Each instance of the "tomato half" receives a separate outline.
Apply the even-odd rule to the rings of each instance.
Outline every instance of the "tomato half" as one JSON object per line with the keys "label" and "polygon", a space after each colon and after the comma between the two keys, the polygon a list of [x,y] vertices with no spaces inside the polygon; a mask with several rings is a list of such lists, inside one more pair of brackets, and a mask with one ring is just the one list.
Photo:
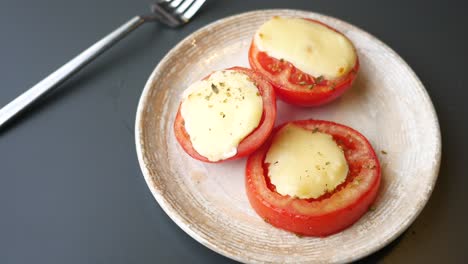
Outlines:
{"label": "tomato half", "polygon": [[[356,77],[359,67],[359,61],[356,53],[356,61],[354,66],[349,72],[338,79],[328,80],[320,76],[312,76],[298,69],[291,63],[285,60],[271,57],[265,52],[260,51],[256,45],[253,38],[249,51],[249,62],[252,68],[267,78],[273,86],[278,97],[284,101],[292,104],[304,106],[318,106],[331,101],[343,94],[346,90],[350,88]],[[323,25],[343,35],[335,29],[321,22],[311,19],[306,20]]]}
{"label": "tomato half", "polygon": [[[268,166],[264,161],[272,140],[271,138],[258,150],[248,158],[246,169],[246,190],[251,206],[265,221],[275,226],[301,235],[312,236],[327,236],[340,231],[348,227],[358,220],[368,209],[375,200],[380,183],[380,164],[374,151],[367,139],[358,132],[346,126],[328,121],[310,120],[303,120],[290,122],[310,131],[317,131],[330,134],[338,145],[343,149],[348,164],[349,170],[346,180],[331,192],[325,194],[315,199],[302,199],[280,194],[275,191],[275,186],[269,181]],[[274,134],[285,125],[276,128]]]}
{"label": "tomato half", "polygon": [[275,93],[269,82],[253,70],[241,67],[233,67],[226,70],[234,70],[247,75],[256,85],[262,98],[263,106],[263,113],[259,124],[257,128],[241,141],[237,148],[237,154],[234,156],[227,159],[214,162],[201,155],[194,149],[189,136],[184,126],[184,121],[180,109],[180,104],[174,123],[174,131],[177,140],[184,150],[192,157],[201,161],[215,163],[223,161],[235,159],[249,155],[261,146],[268,138],[273,128],[276,116],[276,100]]}

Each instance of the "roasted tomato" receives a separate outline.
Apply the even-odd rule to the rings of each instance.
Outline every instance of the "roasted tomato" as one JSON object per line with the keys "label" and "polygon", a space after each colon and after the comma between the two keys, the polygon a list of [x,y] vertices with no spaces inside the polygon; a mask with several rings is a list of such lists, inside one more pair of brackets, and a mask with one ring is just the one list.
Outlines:
{"label": "roasted tomato", "polygon": [[[366,212],[375,200],[381,179],[379,162],[373,149],[366,138],[358,132],[346,126],[328,121],[310,120],[303,120],[290,122],[295,125],[310,131],[317,131],[331,135],[336,144],[342,149],[349,168],[345,181],[332,190],[315,199],[303,199],[280,194],[276,191],[276,187],[271,183],[268,171],[271,164],[265,163],[265,159],[272,142],[271,138],[258,150],[248,158],[246,169],[246,190],[251,206],[264,220],[274,226],[300,235],[311,236],[327,236],[338,232],[352,225]],[[277,133],[284,125],[275,129],[273,134]]]}
{"label": "roasted tomato", "polygon": [[[354,66],[346,73],[338,78],[331,80],[327,79],[322,76],[313,76],[306,73],[297,68],[291,63],[281,58],[270,57],[266,52],[260,51],[255,42],[255,37],[251,43],[248,56],[251,67],[267,78],[273,86],[278,97],[284,101],[291,104],[303,106],[318,106],[329,102],[337,98],[350,88],[356,77],[359,67],[359,60],[356,52],[353,47],[356,57]],[[319,21],[311,19],[304,19],[311,22],[320,24],[344,36],[344,35],[333,28]]]}
{"label": "roasted tomato", "polygon": [[[229,160],[235,159],[249,155],[261,146],[268,138],[273,128],[276,116],[276,99],[274,90],[270,84],[265,78],[254,71],[253,70],[241,67],[233,67],[225,70],[233,70],[247,75],[253,82],[257,88],[262,99],[263,111],[258,127],[255,129],[241,141],[237,147],[237,153],[231,157],[217,161],[211,161],[204,156],[198,153],[194,148],[184,125],[184,120],[181,113],[181,104],[179,107],[174,123],[174,130],[176,139],[185,151],[187,153],[192,157],[203,162],[210,162],[214,163]],[[209,78],[211,74],[204,78],[205,79]]]}

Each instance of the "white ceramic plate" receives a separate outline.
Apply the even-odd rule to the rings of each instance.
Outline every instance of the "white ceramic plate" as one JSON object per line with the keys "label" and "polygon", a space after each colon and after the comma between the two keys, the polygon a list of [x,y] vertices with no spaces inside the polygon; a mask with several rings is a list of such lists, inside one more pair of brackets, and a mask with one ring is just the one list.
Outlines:
{"label": "white ceramic plate", "polygon": [[[152,73],[144,89],[138,106],[136,122],[136,146],[140,165],[147,184],[159,204],[172,220],[197,241],[223,255],[244,262],[275,262],[290,263],[313,262],[346,262],[361,258],[383,247],[404,231],[418,215],[426,203],[433,189],[438,173],[441,151],[440,131],[435,111],[428,95],[421,82],[410,68],[394,51],[371,35],[358,28],[340,20],[315,13],[295,10],[264,10],[245,13],[220,20],[205,27],[190,35],[169,52]],[[361,65],[360,72],[354,86],[339,99],[325,106],[317,108],[297,108],[278,101],[278,124],[287,120],[313,118],[335,121],[355,128],[368,138],[379,155],[382,167],[382,183],[375,206],[376,210],[366,214],[353,226],[335,235],[324,238],[301,238],[265,223],[250,207],[244,188],[244,173],[245,159],[219,164],[207,164],[191,159],[177,144],[173,131],[173,123],[182,91],[191,83],[202,78],[212,71],[238,65],[248,66],[247,53],[252,36],[259,26],[274,15],[306,17],[322,21],[339,30],[352,40],[357,49]]]}

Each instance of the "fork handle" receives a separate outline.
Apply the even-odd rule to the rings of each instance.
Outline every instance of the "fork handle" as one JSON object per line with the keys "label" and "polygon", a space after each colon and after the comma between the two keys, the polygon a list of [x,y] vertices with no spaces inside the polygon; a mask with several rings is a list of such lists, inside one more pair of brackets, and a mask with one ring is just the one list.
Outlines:
{"label": "fork handle", "polygon": [[137,28],[145,22],[144,18],[140,16],[136,16],[97,42],[61,67],[12,101],[0,109],[0,129],[11,119],[30,106],[36,101],[50,92],[55,88],[81,69],[128,34]]}

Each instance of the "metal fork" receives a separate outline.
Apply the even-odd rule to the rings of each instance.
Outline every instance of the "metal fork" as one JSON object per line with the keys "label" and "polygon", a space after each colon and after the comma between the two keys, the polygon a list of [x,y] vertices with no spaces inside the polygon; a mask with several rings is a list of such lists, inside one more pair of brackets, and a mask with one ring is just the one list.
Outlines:
{"label": "metal fork", "polygon": [[30,106],[36,101],[46,95],[104,52],[128,34],[146,22],[151,22],[158,21],[170,27],[178,27],[188,22],[202,6],[206,0],[163,0],[151,5],[152,14],[136,16],[94,44],[51,74],[2,108],[0,110],[0,128],[2,128],[7,122]]}

